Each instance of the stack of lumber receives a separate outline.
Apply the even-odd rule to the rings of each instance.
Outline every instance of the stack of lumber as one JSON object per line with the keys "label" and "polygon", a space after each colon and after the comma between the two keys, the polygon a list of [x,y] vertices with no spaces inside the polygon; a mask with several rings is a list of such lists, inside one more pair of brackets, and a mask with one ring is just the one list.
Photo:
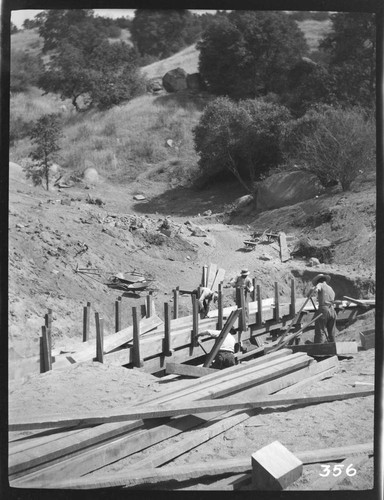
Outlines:
{"label": "stack of lumber", "polygon": [[[266,396],[296,384],[302,385],[329,376],[338,369],[337,356],[318,362],[304,353],[293,353],[288,349],[282,349],[277,352],[224,370],[215,372],[195,380],[172,387],[159,397],[142,402],[138,407],[110,412],[104,411],[79,417],[72,415],[42,416],[38,419],[30,419],[10,414],[9,430],[39,431],[27,439],[9,442],[9,476],[11,485],[15,487],[53,488],[65,481],[83,481],[82,476],[98,469],[101,475],[104,466],[159,443],[164,442],[162,450],[148,454],[147,458],[136,462],[130,468],[138,471],[160,466],[255,414],[260,407],[293,404],[311,404],[315,401],[293,400],[279,397],[270,399]],[[362,395],[362,391],[356,391],[351,395],[327,395],[331,400]],[[181,434],[179,441],[174,445],[167,444],[167,439]]]}

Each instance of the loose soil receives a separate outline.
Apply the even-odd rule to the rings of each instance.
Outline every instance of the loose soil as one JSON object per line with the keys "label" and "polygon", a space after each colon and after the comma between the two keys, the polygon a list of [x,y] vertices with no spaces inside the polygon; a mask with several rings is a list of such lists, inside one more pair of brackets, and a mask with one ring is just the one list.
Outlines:
{"label": "loose soil", "polygon": [[[312,278],[321,271],[331,275],[337,298],[346,295],[357,298],[373,298],[375,291],[375,186],[373,182],[360,182],[349,194],[334,191],[296,205],[255,215],[250,206],[236,209],[236,200],[246,193],[224,184],[201,191],[173,188],[161,183],[142,182],[125,186],[108,184],[102,181],[95,186],[77,183],[72,187],[48,192],[29,184],[17,168],[10,171],[9,240],[9,361],[38,355],[41,330],[48,307],[53,310],[53,348],[55,352],[81,344],[83,307],[88,302],[105,319],[105,334],[114,332],[114,301],[123,294],[104,285],[112,274],[137,272],[150,279],[157,314],[162,317],[163,302],[172,300],[172,290],[177,287],[192,289],[199,285],[203,265],[213,263],[226,270],[224,285],[224,305],[233,304],[233,292],[226,283],[246,266],[261,286],[264,298],[273,297],[275,282],[279,284],[281,301],[289,301],[291,278],[295,277],[297,297],[307,293]],[[263,425],[252,426],[253,417],[171,462],[177,464],[205,462],[216,459],[245,456],[276,439],[293,451],[364,443],[373,439],[373,397],[302,407],[261,410],[255,419]],[[123,407],[147,399],[169,387],[159,379],[140,370],[105,366],[97,362],[70,366],[68,370],[29,376],[9,381],[9,406],[11,414],[24,412],[31,416],[48,415],[68,412],[81,414],[88,410]],[[307,258],[294,258],[282,264],[278,251],[267,243],[261,243],[252,251],[245,251],[243,243],[253,232],[262,230],[285,231],[290,251],[305,237],[317,242],[326,240],[334,245],[332,262],[310,267]],[[357,352],[353,358],[341,360],[339,373],[306,389],[304,394],[350,389],[356,381],[374,382],[374,350]],[[343,481],[336,489],[368,489],[373,487],[373,460],[369,459],[353,478]],[[336,340],[359,340],[359,332],[374,327],[374,314],[368,313],[338,333]],[[306,489],[319,477],[320,466],[307,466],[303,475],[290,489]],[[145,304],[145,294],[137,298],[123,296],[123,327],[132,323],[131,307]],[[106,470],[117,471],[141,456],[137,454],[109,466]],[[180,297],[180,315],[190,314],[190,297]],[[97,268],[101,275],[93,276],[76,273],[77,266],[81,268]],[[193,236],[187,221],[202,228],[205,236]],[[177,486],[202,490],[208,485],[195,482]],[[144,194],[144,202],[133,199],[136,194]],[[95,337],[94,324],[91,319],[91,337]],[[162,231],[165,221],[170,233]]]}

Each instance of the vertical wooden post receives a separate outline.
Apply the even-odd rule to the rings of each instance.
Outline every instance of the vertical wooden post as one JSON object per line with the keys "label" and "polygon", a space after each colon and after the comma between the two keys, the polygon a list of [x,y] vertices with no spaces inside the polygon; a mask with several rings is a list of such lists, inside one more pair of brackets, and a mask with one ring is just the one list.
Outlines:
{"label": "vertical wooden post", "polygon": [[223,326],[223,303],[222,286],[222,282],[218,284],[218,319],[217,328],[218,330],[222,330]]}
{"label": "vertical wooden post", "polygon": [[133,323],[133,366],[139,368],[143,366],[143,363],[140,356],[140,324],[138,312],[136,307],[132,307]]}
{"label": "vertical wooden post", "polygon": [[197,339],[198,331],[198,309],[199,309],[198,305],[198,301],[195,295],[192,295],[192,313],[193,325],[192,330],[191,347],[196,347],[194,346],[198,345]]}
{"label": "vertical wooden post", "polygon": [[203,272],[202,285],[203,287],[207,287],[208,275],[208,266],[204,265],[203,268]]}
{"label": "vertical wooden post", "polygon": [[103,352],[104,328],[104,322],[103,318],[100,318],[99,313],[95,312],[96,334],[96,360],[100,362],[101,363],[103,363],[103,357],[104,353]]}
{"label": "vertical wooden post", "polygon": [[44,325],[43,327],[42,325],[42,338],[43,356],[43,360],[44,372],[49,371],[52,369],[51,351],[51,349],[48,332],[48,328]]}
{"label": "vertical wooden post", "polygon": [[152,316],[153,312],[152,296],[152,292],[149,292],[149,293],[146,298],[146,317],[148,318]]}
{"label": "vertical wooden post", "polygon": [[52,309],[48,309],[48,313],[45,316],[45,325],[47,329],[47,334],[49,345],[49,350],[51,353],[52,347],[52,316],[53,312]]}
{"label": "vertical wooden post", "polygon": [[165,356],[169,356],[171,353],[171,332],[170,311],[170,307],[168,302],[164,303],[164,341],[163,352]]}
{"label": "vertical wooden post", "polygon": [[256,278],[253,278],[252,281],[253,288],[252,295],[252,300],[254,303],[257,299],[256,282]]}
{"label": "vertical wooden post", "polygon": [[119,297],[118,300],[115,301],[115,332],[119,332],[122,328],[121,327],[121,297]]}
{"label": "vertical wooden post", "polygon": [[291,280],[291,295],[290,314],[291,316],[295,316],[296,312],[296,300],[295,285],[295,281],[293,277]]}
{"label": "vertical wooden post", "polygon": [[246,313],[245,309],[246,305],[245,298],[245,292],[244,287],[239,287],[240,300],[241,310],[240,316],[239,319],[239,332],[241,332],[246,331]]}
{"label": "vertical wooden post", "polygon": [[90,319],[90,313],[91,303],[87,301],[87,306],[84,306],[83,311],[83,342],[85,342],[89,340]]}
{"label": "vertical wooden post", "polygon": [[173,319],[177,319],[179,316],[178,317],[179,305],[179,287],[175,287],[177,288],[173,290]]}
{"label": "vertical wooden post", "polygon": [[260,285],[257,285],[257,302],[258,306],[257,319],[257,325],[260,326],[262,325],[263,318],[262,307],[262,298],[261,289]]}
{"label": "vertical wooden post", "polygon": [[143,304],[139,307],[141,307],[141,318],[145,318],[146,317],[146,313],[147,309],[145,304]]}
{"label": "vertical wooden post", "polygon": [[279,291],[278,282],[275,282],[275,303],[274,314],[274,318],[276,322],[279,321],[280,317],[280,312],[279,295]]}

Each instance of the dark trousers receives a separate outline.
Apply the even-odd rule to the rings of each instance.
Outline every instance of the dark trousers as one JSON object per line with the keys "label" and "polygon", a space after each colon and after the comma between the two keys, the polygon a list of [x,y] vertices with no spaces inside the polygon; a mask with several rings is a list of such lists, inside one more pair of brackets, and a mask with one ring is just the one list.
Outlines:
{"label": "dark trousers", "polygon": [[222,370],[221,369],[236,365],[235,364],[235,358],[233,353],[226,351],[219,351],[214,360],[213,365],[212,363],[212,368],[218,369]]}
{"label": "dark trousers", "polygon": [[315,330],[314,343],[335,342],[336,322],[336,318],[337,316],[333,306],[319,307],[317,314],[322,313],[321,317],[315,322]]}

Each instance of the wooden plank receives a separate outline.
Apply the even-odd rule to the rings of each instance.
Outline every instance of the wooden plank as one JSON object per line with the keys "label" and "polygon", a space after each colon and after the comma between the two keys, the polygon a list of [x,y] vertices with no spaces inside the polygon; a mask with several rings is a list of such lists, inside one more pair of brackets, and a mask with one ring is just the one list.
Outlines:
{"label": "wooden plank", "polygon": [[279,233],[280,251],[280,257],[282,262],[286,262],[287,261],[291,258],[286,239],[286,235],[283,231]]}
{"label": "wooden plank", "polygon": [[[129,326],[119,332],[105,336],[104,339],[104,352],[108,353],[126,343],[132,341],[133,337],[133,326]],[[87,361],[92,360],[95,356],[94,350],[95,352],[94,340],[92,341],[84,342],[84,347],[75,353],[72,353],[67,357],[70,361],[75,362]],[[140,329],[141,333],[147,332],[164,323],[158,316],[153,316],[150,318],[145,318],[140,321]]]}
{"label": "wooden plank", "polygon": [[104,341],[104,323],[103,318],[100,318],[99,313],[95,312],[96,335],[96,360],[100,362],[101,363],[103,363]]}
{"label": "wooden plank", "polygon": [[171,330],[170,307],[169,303],[164,303],[164,355],[167,356],[171,354]]}
{"label": "wooden plank", "polygon": [[[308,485],[306,489],[309,489],[315,491],[327,490],[331,490],[341,482],[345,479],[349,477],[348,474],[356,474],[356,468],[360,466],[369,460],[369,455],[362,455],[360,456],[356,456],[352,458],[348,458],[340,464],[331,467],[332,472],[326,477],[320,477],[314,482]],[[318,472],[323,474],[322,470]],[[333,470],[336,475],[333,474]]]}
{"label": "wooden plank", "polygon": [[295,316],[296,312],[296,298],[295,281],[293,277],[291,280],[291,297],[290,310],[290,314],[293,318]]}
{"label": "wooden plank", "polygon": [[79,417],[64,416],[60,414],[50,416],[49,419],[39,418],[26,419],[25,417],[9,422],[9,429],[15,431],[59,427],[71,427],[77,425],[92,425],[116,422],[122,422],[129,420],[160,418],[203,413],[236,410],[243,410],[264,407],[299,405],[308,405],[339,400],[343,400],[374,395],[374,389],[359,390],[328,393],[315,396],[290,398],[278,395],[270,396],[260,400],[250,400],[239,402],[234,398],[226,398],[215,401],[200,401],[182,404],[169,405],[165,408],[161,405],[143,407],[123,412],[110,411],[98,412],[90,412]]}
{"label": "wooden plank", "polygon": [[136,307],[132,307],[133,323],[133,363],[134,367],[138,367],[139,368],[143,366],[143,362],[141,357],[140,346],[140,322],[138,310]]}
{"label": "wooden plank", "polygon": [[203,267],[202,282],[202,286],[207,287],[208,273],[208,266],[204,265]]}
{"label": "wooden plank", "polygon": [[214,280],[216,276],[217,270],[217,266],[218,265],[210,263],[208,267],[207,286],[208,288],[212,289],[212,287]]}
{"label": "wooden plank", "polygon": [[52,370],[52,363],[49,336],[47,327],[44,324],[42,327],[42,338],[43,356],[43,360],[44,372],[46,372]]}
{"label": "wooden plank", "polygon": [[[126,456],[145,447],[178,434],[175,426],[165,425],[154,429],[138,436],[128,436],[120,438],[88,451],[79,451],[71,460],[65,457],[57,464],[27,475],[19,480],[23,484],[33,482],[41,483],[51,481],[69,477],[73,474],[77,475],[89,472],[101,466]],[[319,363],[314,363],[305,368],[252,388],[244,391],[235,397],[238,399],[248,397],[248,394],[264,395],[291,385],[312,373],[321,366],[329,363],[330,359]],[[108,434],[118,434],[118,424],[105,424],[84,432],[79,437],[80,442],[87,435],[91,442],[97,438],[101,441],[106,439]],[[170,450],[168,446],[164,450],[134,465],[146,466],[149,459],[154,460],[159,465],[171,459]],[[197,425],[195,416],[193,417],[181,417],[182,421],[177,424],[178,432]],[[207,418],[201,413],[199,422],[209,418],[214,420],[221,416],[214,412]],[[157,402],[166,402],[169,398],[169,394],[174,394],[171,388],[166,395],[157,398]],[[176,455],[180,452],[181,448],[180,442],[176,451],[172,448]],[[283,350],[268,356],[275,357],[284,352]],[[61,454],[63,446],[56,446]],[[201,384],[201,378],[192,384]],[[207,377],[216,378],[218,374],[214,374]],[[259,363],[265,360],[255,360],[255,363]],[[39,456],[40,464],[44,457]],[[227,412],[228,416],[234,412]],[[77,449],[81,446],[76,443]],[[132,426],[136,423],[132,422]]]}
{"label": "wooden plank", "polygon": [[303,467],[303,463],[292,453],[277,440],[267,445],[251,455],[252,463],[252,489],[266,491],[281,491],[294,482],[302,476]]}
{"label": "wooden plank", "polygon": [[263,322],[264,318],[263,317],[263,310],[262,301],[261,286],[259,285],[257,285],[257,315],[256,324],[259,326],[261,326]]}
{"label": "wooden plank", "polygon": [[216,372],[216,370],[211,368],[202,367],[177,363],[167,362],[166,367],[166,374],[175,374],[199,378],[211,373]]}
{"label": "wooden plank", "polygon": [[357,299],[352,298],[345,296],[343,296],[343,300],[344,299],[355,304],[364,308],[364,309],[368,309],[370,306],[375,305],[375,301],[369,301],[369,302]]}
{"label": "wooden plank", "polygon": [[179,295],[180,295],[179,291],[179,287],[175,287],[177,288],[173,290],[173,319],[177,319],[179,316]]}
{"label": "wooden plank", "polygon": [[198,346],[197,337],[198,339],[199,327],[199,310],[198,301],[197,297],[193,295],[192,298],[192,307],[193,311],[192,318],[192,326],[190,342],[191,350],[193,353],[193,348]]}
{"label": "wooden plank", "polygon": [[275,298],[274,315],[274,319],[276,322],[279,321],[280,317],[280,312],[279,293],[279,289],[278,282],[275,282]]}
{"label": "wooden plank", "polygon": [[[172,480],[179,481],[195,478],[210,477],[222,474],[234,474],[248,472],[253,468],[249,456],[246,457],[214,461],[210,462],[209,467],[205,464],[200,464],[196,465],[190,464],[175,466],[176,465],[154,469],[126,471],[120,473],[99,475],[95,478],[93,477],[77,478],[49,484],[35,485],[33,487],[56,488],[90,489],[123,486],[131,487],[135,486],[153,484]],[[326,462],[345,459],[346,456],[361,454],[373,454],[373,443],[364,443],[364,444],[335,448],[323,449],[308,451],[294,451],[295,456],[305,465],[316,463]]]}
{"label": "wooden plank", "polygon": [[83,342],[85,342],[89,340],[90,319],[90,313],[91,303],[87,301],[87,306],[84,306],[83,311]]}
{"label": "wooden plank", "polygon": [[149,318],[153,315],[153,305],[152,292],[149,292],[146,297],[146,317]]}
{"label": "wooden plank", "polygon": [[357,345],[358,344],[354,341],[349,342],[345,341],[342,342],[331,343],[313,344],[304,344],[294,345],[290,346],[293,352],[305,352],[310,355],[332,355],[336,354],[338,355],[358,353]]}
{"label": "wooden plank", "polygon": [[375,329],[371,329],[363,332],[360,332],[360,335],[361,345],[364,350],[367,350],[375,347]]}
{"label": "wooden plank", "polygon": [[218,283],[218,314],[217,325],[217,329],[220,330],[223,328],[223,300],[222,283]]}
{"label": "wooden plank", "polygon": [[209,354],[206,359],[203,366],[209,368],[215,357],[219,351],[226,337],[229,333],[241,311],[237,310],[233,311],[224,326],[224,327],[219,335],[216,340],[214,346]]}
{"label": "wooden plank", "polygon": [[221,268],[219,268],[213,281],[211,289],[212,290],[217,292],[218,290],[218,285],[222,282],[224,281],[225,275],[225,270]]}
{"label": "wooden plank", "polygon": [[121,297],[119,297],[119,299],[115,301],[115,332],[117,332],[121,331]]}

